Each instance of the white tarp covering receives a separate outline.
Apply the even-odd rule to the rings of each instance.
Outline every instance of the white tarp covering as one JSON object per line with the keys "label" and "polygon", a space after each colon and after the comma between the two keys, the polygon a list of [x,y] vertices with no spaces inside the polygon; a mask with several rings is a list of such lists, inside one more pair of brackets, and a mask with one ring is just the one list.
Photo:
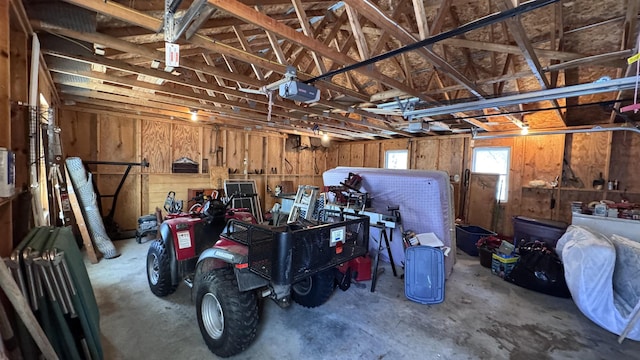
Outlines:
{"label": "white tarp covering", "polygon": [[[323,172],[324,186],[338,186],[347,179],[349,173],[356,173],[362,177],[362,186],[360,190],[370,194],[374,211],[383,214],[390,214],[386,207],[397,205],[401,214],[401,219],[405,230],[413,230],[416,234],[433,232],[447,247],[455,249],[455,227],[454,206],[452,201],[449,174],[441,171],[403,170],[372,168],[340,167]],[[393,239],[391,246],[394,262],[399,265],[404,263],[404,250],[400,230],[396,227],[393,231]],[[445,257],[445,275],[448,279],[455,262],[455,251],[451,251],[449,256]],[[376,252],[380,232],[372,226],[370,233],[372,238],[369,245],[371,252]],[[381,259],[389,261],[385,250],[381,254]]]}
{"label": "white tarp covering", "polygon": [[[601,234],[581,226],[571,225],[557,243],[556,250],[563,262],[566,281],[574,301],[583,314],[600,326],[613,333],[620,335],[628,324],[635,305],[636,311],[640,304],[638,300],[638,294],[633,292],[638,290],[637,280],[640,269],[640,246],[635,247],[622,242],[620,238],[613,240]],[[626,335],[629,339],[640,341],[640,322]],[[635,258],[635,262],[616,261],[618,256],[621,260]],[[635,242],[627,240],[630,244]]]}

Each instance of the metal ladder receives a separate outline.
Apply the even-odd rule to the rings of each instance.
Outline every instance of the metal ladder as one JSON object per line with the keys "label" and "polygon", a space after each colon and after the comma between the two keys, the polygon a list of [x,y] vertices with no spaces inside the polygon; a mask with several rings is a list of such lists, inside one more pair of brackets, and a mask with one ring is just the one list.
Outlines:
{"label": "metal ladder", "polygon": [[298,219],[311,220],[314,210],[320,189],[318,187],[307,185],[299,185],[294,202],[291,208],[287,222],[289,224],[296,222]]}

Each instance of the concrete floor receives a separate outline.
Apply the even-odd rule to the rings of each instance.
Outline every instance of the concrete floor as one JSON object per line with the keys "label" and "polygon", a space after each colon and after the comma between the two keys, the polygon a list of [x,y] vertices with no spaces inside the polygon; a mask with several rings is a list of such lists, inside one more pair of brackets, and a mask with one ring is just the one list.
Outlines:
{"label": "concrete floor", "polygon": [[[478,260],[458,251],[458,261],[450,278],[446,283],[445,302],[437,305],[423,305],[406,300],[402,279],[393,277],[389,266],[380,277],[375,293],[370,292],[370,281],[355,285],[345,292],[337,290],[327,303],[315,309],[306,309],[294,303],[289,309],[281,309],[270,300],[264,302],[257,338],[251,348],[233,358],[238,359],[582,359],[640,359],[640,343],[628,340],[619,346],[616,336],[599,327],[583,316],[571,300],[557,298],[523,289],[502,280],[480,265]],[[190,297],[190,290],[182,283],[176,293],[165,298],[155,297],[149,290],[146,277],[145,262],[149,242],[138,245],[133,239],[115,242],[122,255],[118,258],[87,265],[100,310],[103,346],[106,359],[215,359],[202,340],[197,324],[195,307]]]}

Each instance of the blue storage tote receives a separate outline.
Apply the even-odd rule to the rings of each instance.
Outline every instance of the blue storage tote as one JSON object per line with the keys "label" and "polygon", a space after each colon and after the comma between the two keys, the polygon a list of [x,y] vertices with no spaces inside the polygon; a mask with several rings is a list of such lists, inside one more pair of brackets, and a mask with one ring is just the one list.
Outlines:
{"label": "blue storage tote", "polygon": [[470,225],[456,225],[456,239],[457,247],[472,256],[479,256],[478,250],[476,244],[480,238],[492,235],[498,235],[494,232],[490,231],[478,226]]}
{"label": "blue storage tote", "polygon": [[435,304],[443,302],[444,298],[444,284],[445,280],[444,269],[444,255],[443,251],[437,248],[426,246],[413,246],[406,249],[405,254],[405,294],[408,299],[423,304]]}

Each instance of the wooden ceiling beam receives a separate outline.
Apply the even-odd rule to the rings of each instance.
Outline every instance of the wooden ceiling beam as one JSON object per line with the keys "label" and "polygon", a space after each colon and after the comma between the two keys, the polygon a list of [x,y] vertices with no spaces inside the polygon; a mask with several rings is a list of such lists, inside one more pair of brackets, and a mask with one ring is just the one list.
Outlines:
{"label": "wooden ceiling beam", "polygon": [[[63,0],[65,1],[103,14],[112,16],[129,23],[138,26],[145,27],[149,30],[155,31],[162,26],[162,20],[158,19],[154,19],[156,23],[152,23],[149,16],[133,9],[121,6],[115,6],[113,2],[104,3],[102,0]],[[275,71],[281,74],[286,74],[286,66],[265,59],[257,55],[248,53],[242,50],[217,42],[199,33],[189,38],[189,42],[198,45],[210,51],[227,55],[250,64],[254,64],[263,68]],[[368,100],[368,96],[356,92],[336,85],[328,81],[322,81],[314,84],[320,88],[333,90],[364,101]],[[278,23],[272,19],[248,7],[251,14],[258,14],[271,21],[292,31],[293,29]],[[298,73],[298,77],[303,80],[311,78],[310,74]],[[145,22],[139,22],[137,18],[144,18]],[[304,37],[304,35],[296,33],[296,35]],[[257,86],[259,87],[268,84],[262,84]],[[248,84],[255,81],[251,80]]]}
{"label": "wooden ceiling beam", "polygon": [[[159,118],[166,117],[168,121],[172,121],[177,120],[189,123],[194,123],[189,114],[140,107],[135,105],[118,103],[94,98],[68,95],[64,98],[74,101],[77,105],[63,106],[61,107],[71,110],[113,115],[114,110],[119,113],[128,114],[135,118],[151,120],[158,120]],[[267,127],[257,124],[255,120],[238,116],[232,116],[228,115],[216,115],[212,120],[210,116],[207,120],[196,120],[196,123],[215,126],[221,129],[230,129],[247,131],[246,127],[251,127],[251,132],[263,133],[272,135],[280,133],[299,134],[306,134],[310,136],[317,136],[313,131],[306,128],[287,126],[289,125],[275,125]],[[358,134],[355,136],[345,131],[332,131],[331,136],[341,139],[348,140],[359,138]]]}
{"label": "wooden ceiling beam", "polygon": [[[415,36],[394,21],[369,0],[345,0],[346,3],[358,9],[359,13],[400,41],[404,46],[419,41]],[[473,82],[466,77],[431,49],[424,47],[416,51],[454,80],[463,85],[473,94],[479,98],[483,98],[487,96],[481,89],[477,88]]]}
{"label": "wooden ceiling beam", "polygon": [[367,43],[366,38],[361,30],[362,28],[359,19],[359,14],[349,5],[345,5],[348,18],[358,51],[360,57],[360,61],[368,60],[370,56],[369,47]]}
{"label": "wooden ceiling beam", "polygon": [[[174,88],[167,88],[160,86],[123,77],[119,78],[94,72],[85,72],[74,70],[67,71],[62,69],[54,68],[53,71],[64,73],[71,75],[75,74],[84,77],[116,83],[129,86],[134,86],[168,94],[176,94],[197,100],[203,100],[216,103],[243,108],[249,107],[252,110],[257,110],[247,105],[230,101],[226,102],[220,99],[214,99],[198,94],[193,94],[187,91]],[[299,112],[305,113],[322,118],[327,118],[342,121],[349,120],[346,117],[335,114],[326,114],[319,110],[311,108],[301,108],[291,102],[280,100],[274,100],[274,105],[280,107]],[[263,96],[251,94],[247,94],[239,91],[202,83],[197,85],[200,90],[221,92],[222,94],[231,93],[235,96],[249,99],[256,102],[267,104],[268,102],[267,98]],[[144,75],[152,76],[156,76],[165,80],[179,85],[192,87],[194,85],[192,81],[169,75],[164,72],[155,70],[157,71],[146,71]],[[67,56],[66,58],[81,61],[88,61],[78,56]],[[286,117],[291,117],[290,113],[285,113],[276,111],[277,114]],[[134,70],[126,66],[122,66],[119,70],[128,71]],[[385,125],[377,126],[377,130],[386,130]],[[112,61],[104,66],[117,66]],[[267,109],[261,109],[266,113]]]}
{"label": "wooden ceiling beam", "polygon": [[[510,53],[520,55],[521,51],[518,46],[487,41],[474,40],[455,38],[449,38],[438,42],[433,45],[446,45],[494,52],[501,53]],[[534,51],[539,58],[554,59],[565,61],[577,59],[587,56],[583,54],[559,50],[538,48],[534,48]],[[382,36],[386,31],[377,28],[365,27],[361,30],[367,34]],[[417,38],[418,34],[411,34]],[[373,50],[371,54],[375,54]],[[348,28],[342,28],[346,30]]]}
{"label": "wooden ceiling beam", "polygon": [[423,0],[412,0],[414,11],[416,21],[420,40],[427,38],[430,34],[428,22],[425,8]]}
{"label": "wooden ceiling beam", "polygon": [[[37,21],[32,21],[33,28],[43,31],[87,42],[101,44],[124,52],[134,54],[152,60],[164,62],[165,54],[163,52],[152,49],[98,33],[94,33],[80,32]],[[181,66],[194,70],[198,70],[213,76],[219,76],[229,80],[235,81],[254,86],[262,86],[262,83],[256,80],[233,73],[226,72],[220,69],[210,67],[198,62],[182,59]]]}
{"label": "wooden ceiling beam", "polygon": [[265,31],[266,34],[270,44],[277,59],[280,64],[285,65],[287,64],[287,59],[284,54],[276,36],[276,35],[269,31]]}
{"label": "wooden ceiling beam", "polygon": [[[249,43],[245,35],[239,26],[233,26],[232,28],[235,33],[240,44],[243,50],[249,52],[253,52]],[[251,63],[250,65],[256,77],[260,81],[264,81],[264,76],[259,68],[255,65]]]}
{"label": "wooden ceiling beam", "polygon": [[[310,38],[315,39],[315,36],[308,19],[304,9],[300,0],[290,0],[293,6],[297,15],[299,22],[304,34],[305,35]],[[313,59],[319,74],[326,73],[326,67],[320,54],[312,49],[308,49],[311,53]]]}
{"label": "wooden ceiling beam", "polygon": [[[244,25],[245,23],[241,20],[234,17],[227,17],[225,18],[221,18],[209,19],[199,30],[199,32],[206,35],[210,35],[218,33],[220,29],[226,29],[232,26]],[[116,37],[132,37],[139,36],[143,37],[156,33],[144,28],[137,26],[127,26],[125,27],[119,26],[110,28],[100,27],[97,30],[108,35]],[[291,13],[287,13],[283,14],[274,14],[268,15],[278,21],[285,23],[289,23],[293,21],[297,21],[296,15]],[[311,17],[320,16],[324,13],[324,10],[311,10],[306,13]]]}
{"label": "wooden ceiling beam", "polygon": [[[342,54],[330,48],[319,41],[306,36],[285,25],[275,22],[267,16],[256,11],[235,0],[208,0],[208,3],[237,17],[242,19],[247,22],[264,28],[275,33],[279,36],[284,38],[328,58],[345,65],[354,63],[353,59],[345,54]],[[406,85],[379,72],[367,67],[363,67],[353,70],[371,78],[376,78],[387,85],[404,91],[407,93],[429,102],[429,100],[413,89]]]}
{"label": "wooden ceiling beam", "polygon": [[441,32],[441,30],[444,24],[445,16],[452,4],[452,0],[442,0],[437,12],[435,16],[430,29],[429,30],[430,35],[435,35]]}
{"label": "wooden ceiling beam", "polygon": [[[193,109],[212,111],[217,114],[221,110],[209,105],[205,105],[192,101],[186,101],[182,99],[143,92],[99,83],[59,82],[54,75],[54,81],[65,86],[61,89],[62,93],[84,96],[96,97],[107,100],[120,101],[125,103],[156,107],[167,110],[183,110],[186,115]],[[271,121],[277,126],[285,126],[287,119],[291,119],[294,123],[302,121],[319,123],[325,127],[352,132],[361,136],[372,133],[370,131],[360,130],[343,125],[339,125],[329,122],[322,123],[312,119],[308,120],[294,117],[286,113],[285,118],[278,121]],[[227,114],[233,114],[237,115],[242,114],[248,119],[261,126],[267,127],[271,126],[266,120],[266,116],[249,108],[238,111],[231,109],[223,113],[223,116]],[[351,121],[350,124],[359,126],[365,129],[365,125]],[[340,122],[347,123],[345,120]],[[112,95],[116,93],[121,95]],[[272,117],[272,120],[277,118]]]}
{"label": "wooden ceiling beam", "polygon": [[[526,61],[538,82],[543,90],[549,89],[551,87],[549,81],[544,73],[543,69],[523,26],[520,20],[520,16],[516,16],[505,21],[514,39],[520,48]],[[562,113],[559,109],[559,104],[557,100],[550,100],[552,106],[557,108],[553,112],[558,116],[558,120],[565,126],[564,117]],[[513,9],[515,4],[510,0],[504,0],[504,6],[508,9]]]}

